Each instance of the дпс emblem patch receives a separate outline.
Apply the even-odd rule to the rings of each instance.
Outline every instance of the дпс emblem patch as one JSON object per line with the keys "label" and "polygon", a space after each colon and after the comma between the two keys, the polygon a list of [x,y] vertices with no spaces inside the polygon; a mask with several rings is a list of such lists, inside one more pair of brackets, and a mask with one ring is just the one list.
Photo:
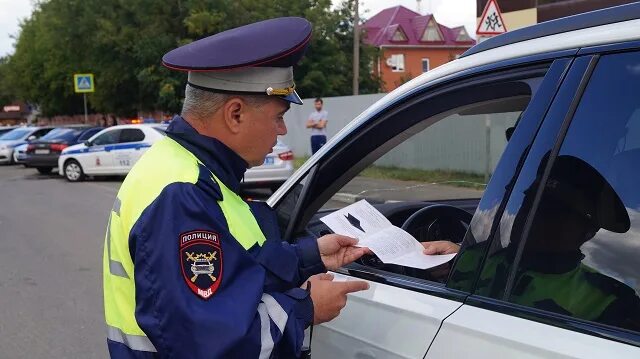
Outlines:
{"label": "\u0434\u043f\u0441 emblem patch", "polygon": [[179,238],[180,258],[181,270],[186,283],[193,293],[206,300],[210,298],[217,290],[222,279],[222,253],[219,235],[213,232],[201,230],[196,230],[180,234]]}

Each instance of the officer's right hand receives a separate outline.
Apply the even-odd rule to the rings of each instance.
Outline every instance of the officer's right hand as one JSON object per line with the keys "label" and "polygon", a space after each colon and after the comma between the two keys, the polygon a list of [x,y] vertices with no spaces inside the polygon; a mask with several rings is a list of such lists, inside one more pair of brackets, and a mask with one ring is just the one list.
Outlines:
{"label": "officer's right hand", "polygon": [[369,288],[369,284],[364,281],[333,281],[333,275],[325,273],[310,277],[308,282],[311,282],[311,297],[314,308],[314,325],[320,324],[331,320],[338,316],[342,308],[346,305],[347,295],[349,293],[365,290]]}

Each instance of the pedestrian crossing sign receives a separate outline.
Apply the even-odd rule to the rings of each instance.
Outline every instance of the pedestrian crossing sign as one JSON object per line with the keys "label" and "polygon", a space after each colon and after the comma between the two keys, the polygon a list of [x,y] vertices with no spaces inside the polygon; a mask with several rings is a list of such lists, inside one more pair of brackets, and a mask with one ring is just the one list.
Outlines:
{"label": "pedestrian crossing sign", "polygon": [[74,74],[74,88],[76,93],[90,93],[95,91],[94,81],[93,74]]}

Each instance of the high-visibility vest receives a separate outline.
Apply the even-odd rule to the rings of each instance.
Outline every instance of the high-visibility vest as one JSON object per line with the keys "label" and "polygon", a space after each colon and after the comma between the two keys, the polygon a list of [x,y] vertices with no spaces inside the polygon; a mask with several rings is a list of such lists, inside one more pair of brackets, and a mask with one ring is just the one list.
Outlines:
{"label": "high-visibility vest", "polygon": [[[135,287],[134,264],[130,255],[129,242],[129,234],[142,213],[160,194],[164,188],[173,183],[197,183],[202,163],[197,157],[171,138],[167,137],[152,146],[132,169],[120,188],[109,219],[103,255],[103,281],[105,316],[109,339],[123,344],[134,350],[152,352],[157,352],[154,346],[139,326],[135,318]],[[223,213],[230,232],[237,241],[247,250],[257,244],[261,247],[266,239],[248,205],[245,201],[211,173],[212,178],[219,186],[223,199],[217,202]]]}

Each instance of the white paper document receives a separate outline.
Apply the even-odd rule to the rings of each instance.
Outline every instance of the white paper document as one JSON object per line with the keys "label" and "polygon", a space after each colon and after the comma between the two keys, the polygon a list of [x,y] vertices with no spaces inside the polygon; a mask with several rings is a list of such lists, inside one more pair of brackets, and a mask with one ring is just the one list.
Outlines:
{"label": "white paper document", "polygon": [[395,226],[376,209],[365,200],[362,200],[325,216],[321,220],[335,233],[359,239],[358,246],[367,247],[380,258],[383,263],[394,264],[421,269],[428,269],[445,263],[453,258],[456,254],[440,255],[423,255],[423,246],[412,236],[402,229]]}

